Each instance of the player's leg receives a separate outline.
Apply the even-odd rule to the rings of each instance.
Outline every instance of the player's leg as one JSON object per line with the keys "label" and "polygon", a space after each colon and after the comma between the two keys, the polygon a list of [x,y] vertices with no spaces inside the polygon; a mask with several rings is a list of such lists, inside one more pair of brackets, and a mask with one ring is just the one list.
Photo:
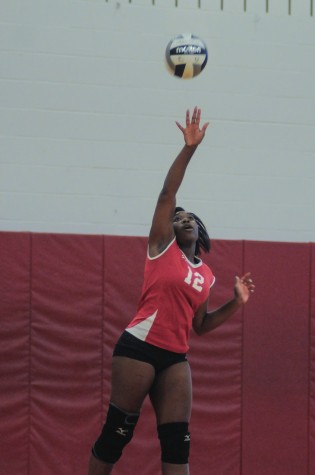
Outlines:
{"label": "player's leg", "polygon": [[90,460],[88,475],[109,475],[111,472],[116,461],[120,458],[123,448],[132,438],[134,428],[137,422],[142,404],[151,387],[155,377],[155,371],[152,365],[145,362],[136,360],[122,356],[114,356],[112,362],[112,385],[109,409],[108,408],[107,418],[101,434],[94,445]]}
{"label": "player's leg", "polygon": [[189,475],[189,467],[188,463],[189,453],[190,437],[188,427],[190,419],[192,402],[192,394],[191,373],[188,361],[175,364],[160,372],[156,377],[154,384],[151,389],[150,394],[151,401],[155,410],[162,454],[162,475]]}

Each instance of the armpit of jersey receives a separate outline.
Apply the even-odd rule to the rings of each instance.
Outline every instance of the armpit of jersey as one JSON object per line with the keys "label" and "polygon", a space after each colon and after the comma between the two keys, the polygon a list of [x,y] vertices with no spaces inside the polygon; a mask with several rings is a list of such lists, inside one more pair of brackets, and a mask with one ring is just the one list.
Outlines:
{"label": "armpit of jersey", "polygon": [[157,259],[167,252],[167,251],[172,245],[175,242],[176,238],[175,236],[172,240],[161,253],[156,256],[152,257],[149,254],[149,246],[147,249],[147,257],[149,260],[153,260]]}

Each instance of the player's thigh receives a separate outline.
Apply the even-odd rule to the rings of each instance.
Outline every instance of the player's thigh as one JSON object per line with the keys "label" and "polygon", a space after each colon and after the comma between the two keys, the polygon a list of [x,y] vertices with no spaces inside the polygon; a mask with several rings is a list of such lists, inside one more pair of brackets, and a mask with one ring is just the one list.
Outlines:
{"label": "player's thigh", "polygon": [[152,365],[148,363],[129,358],[122,356],[114,356],[112,360],[112,376],[111,401],[120,408],[126,411],[133,412],[139,411],[144,399],[149,392],[155,377],[155,371]]}
{"label": "player's thigh", "polygon": [[174,364],[158,374],[156,377],[150,392],[150,398],[156,414],[157,424],[164,424],[169,422],[186,421],[190,420],[192,401],[192,388],[191,373],[189,363],[187,361],[175,364]]}

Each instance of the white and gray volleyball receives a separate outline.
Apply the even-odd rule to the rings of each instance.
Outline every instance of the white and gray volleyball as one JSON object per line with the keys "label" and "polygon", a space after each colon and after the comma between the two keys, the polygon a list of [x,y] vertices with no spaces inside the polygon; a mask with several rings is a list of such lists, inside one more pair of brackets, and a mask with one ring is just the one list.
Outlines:
{"label": "white and gray volleyball", "polygon": [[208,58],[208,53],[206,45],[201,38],[193,34],[182,34],[173,38],[167,45],[165,54],[167,66],[171,74],[183,79],[190,79],[199,75],[206,66]]}

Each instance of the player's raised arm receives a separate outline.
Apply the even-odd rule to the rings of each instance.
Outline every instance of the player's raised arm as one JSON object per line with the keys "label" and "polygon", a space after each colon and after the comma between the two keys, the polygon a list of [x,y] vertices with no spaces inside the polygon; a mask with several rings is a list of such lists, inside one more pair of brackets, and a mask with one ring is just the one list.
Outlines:
{"label": "player's raised arm", "polygon": [[188,109],[186,113],[186,125],[184,128],[178,121],[176,124],[183,134],[185,142],[184,146],[172,164],[167,174],[161,191],[159,195],[155,210],[153,217],[149,238],[149,253],[152,258],[162,252],[169,243],[174,238],[173,219],[176,203],[176,196],[185,174],[186,169],[197,147],[203,139],[209,123],[205,123],[200,130],[200,125],[201,109],[195,107],[191,116]]}

